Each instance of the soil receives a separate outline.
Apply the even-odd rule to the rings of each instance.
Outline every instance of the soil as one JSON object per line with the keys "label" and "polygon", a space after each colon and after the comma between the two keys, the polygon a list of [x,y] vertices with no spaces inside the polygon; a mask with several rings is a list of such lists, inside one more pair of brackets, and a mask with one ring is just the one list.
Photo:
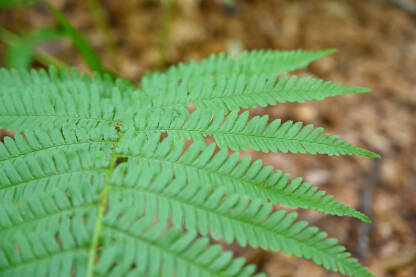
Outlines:
{"label": "soil", "polygon": [[[374,222],[369,226],[352,219],[329,216],[314,212],[299,211],[301,217],[322,228],[331,236],[336,237],[378,276],[416,277],[416,43],[416,16],[384,0],[323,0],[319,1],[303,0],[281,1],[277,0],[237,1],[228,5],[221,1],[179,0],[163,6],[160,1],[129,0],[119,1],[101,1],[103,10],[109,24],[109,33],[101,32],[85,1],[55,0],[55,4],[88,39],[103,59],[105,66],[138,83],[145,70],[163,68],[174,63],[191,59],[199,60],[213,53],[224,51],[238,53],[245,49],[312,49],[337,48],[338,52],[312,64],[308,69],[298,73],[331,80],[344,84],[368,87],[374,91],[370,94],[351,95],[297,104],[285,104],[252,110],[254,114],[268,113],[273,118],[298,120],[324,127],[329,133],[338,134],[353,143],[381,154],[383,158],[376,160],[359,157],[336,157],[304,155],[248,153],[254,157],[264,159],[265,163],[286,171],[295,176],[301,176],[332,194],[338,199],[369,214]],[[301,277],[336,276],[307,261],[293,257],[231,246],[238,253],[245,256],[270,276],[294,276]],[[0,25],[16,33],[38,27],[53,26],[57,23],[45,6],[36,6],[0,12]],[[89,71],[67,39],[41,45],[40,50],[49,52],[71,65]],[[5,45],[1,44],[1,61],[4,66]]]}

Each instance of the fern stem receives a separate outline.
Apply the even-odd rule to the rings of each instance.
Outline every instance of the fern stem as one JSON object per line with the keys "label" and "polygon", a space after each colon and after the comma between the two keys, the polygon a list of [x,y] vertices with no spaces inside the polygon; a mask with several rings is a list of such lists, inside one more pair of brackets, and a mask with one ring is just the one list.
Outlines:
{"label": "fern stem", "polygon": [[118,139],[114,143],[114,144],[110,158],[110,162],[106,170],[105,179],[104,183],[103,188],[98,206],[97,216],[95,225],[93,235],[87,264],[86,277],[93,277],[93,270],[97,253],[98,243],[99,245],[99,239],[103,224],[102,225],[102,220],[104,216],[108,200],[109,191],[111,190],[110,179],[115,167],[119,156],[117,154],[116,149],[124,133],[120,131]]}

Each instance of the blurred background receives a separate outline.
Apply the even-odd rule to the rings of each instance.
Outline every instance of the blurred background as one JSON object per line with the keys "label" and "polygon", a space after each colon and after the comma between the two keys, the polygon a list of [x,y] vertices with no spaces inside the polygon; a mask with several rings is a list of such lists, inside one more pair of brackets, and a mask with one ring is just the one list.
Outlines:
{"label": "blurred background", "polygon": [[[246,49],[310,49],[337,48],[338,52],[312,64],[308,69],[298,73],[331,80],[344,84],[369,87],[374,93],[363,95],[351,95],[300,104],[282,104],[272,107],[254,109],[253,114],[269,113],[271,117],[295,120],[322,126],[330,133],[337,134],[357,145],[382,154],[382,159],[375,160],[359,157],[335,157],[273,153],[269,154],[248,153],[256,158],[264,159],[265,163],[305,179],[335,195],[337,199],[365,212],[374,220],[372,224],[362,224],[354,219],[328,216],[315,212],[299,211],[301,217],[322,228],[342,243],[378,276],[416,276],[416,25],[416,0],[300,0],[284,1],[274,0],[240,1],[210,0],[84,0],[56,0],[51,2],[65,19],[83,35],[101,59],[105,68],[139,84],[141,77],[146,70],[163,69],[174,63],[191,59],[199,60],[211,54],[223,51],[237,54]],[[77,51],[73,44],[82,43],[82,39],[68,35],[68,25],[53,14],[46,4],[33,3],[29,0],[0,0],[0,65],[10,67],[43,67],[48,64],[64,67],[75,66],[88,73],[94,61],[94,54]],[[298,277],[339,276],[327,272],[307,261],[283,255],[229,246],[272,277],[294,276]]]}

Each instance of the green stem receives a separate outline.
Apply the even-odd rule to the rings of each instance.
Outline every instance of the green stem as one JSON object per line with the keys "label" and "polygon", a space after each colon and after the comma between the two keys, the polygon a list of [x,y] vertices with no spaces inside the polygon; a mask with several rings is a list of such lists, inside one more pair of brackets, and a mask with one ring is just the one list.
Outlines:
{"label": "green stem", "polygon": [[162,21],[159,33],[159,52],[160,56],[158,65],[159,69],[163,69],[166,67],[167,59],[167,54],[169,47],[170,26],[174,10],[174,0],[161,0],[162,2],[162,11],[163,13],[162,17]]}
{"label": "green stem", "polygon": [[[58,68],[69,69],[72,67],[66,63],[58,58],[50,54],[45,51],[37,49],[35,49],[33,57],[34,60],[45,66],[48,66],[53,65]],[[11,32],[4,28],[0,27],[0,40],[9,45],[13,43],[13,41],[19,39],[19,36]]]}
{"label": "green stem", "polygon": [[34,59],[35,60],[41,64],[45,66],[53,65],[55,67],[64,69],[69,70],[71,69],[71,66],[67,64],[63,61],[56,57],[44,51],[35,50]]}
{"label": "green stem", "polygon": [[98,206],[97,216],[90,248],[88,260],[87,264],[86,277],[93,277],[94,275],[93,270],[97,254],[97,249],[99,245],[99,241],[100,235],[103,225],[102,221],[105,214],[106,209],[108,201],[108,197],[111,187],[110,180],[115,167],[117,162],[118,156],[116,150],[118,144],[124,134],[121,131],[117,140],[114,144],[112,152],[110,158],[110,163],[106,169],[105,180],[101,194],[100,200]]}
{"label": "green stem", "polygon": [[88,6],[92,14],[94,20],[101,34],[105,41],[105,45],[111,57],[113,68],[118,72],[120,68],[120,54],[116,44],[116,39],[114,35],[111,31],[107,16],[105,10],[101,4],[100,0],[88,0]]}

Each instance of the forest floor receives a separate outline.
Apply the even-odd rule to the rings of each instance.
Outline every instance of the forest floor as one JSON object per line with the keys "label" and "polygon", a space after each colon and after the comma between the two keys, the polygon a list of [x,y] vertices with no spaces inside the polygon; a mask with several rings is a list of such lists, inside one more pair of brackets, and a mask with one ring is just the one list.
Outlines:
{"label": "forest floor", "polygon": [[[159,1],[128,0],[122,1],[101,1],[109,21],[110,37],[99,32],[85,1],[56,0],[55,3],[68,18],[88,39],[98,51],[106,66],[126,77],[138,82],[145,71],[192,59],[200,60],[212,53],[223,51],[238,53],[245,49],[310,49],[337,48],[339,52],[314,63],[300,74],[311,75],[345,84],[369,87],[374,93],[363,95],[351,95],[300,104],[283,104],[254,110],[255,114],[269,113],[272,119],[298,120],[324,127],[329,133],[337,134],[358,145],[381,154],[383,158],[375,160],[359,157],[336,157],[303,155],[250,153],[253,157],[264,159],[265,163],[305,179],[333,194],[339,200],[370,214],[373,223],[367,226],[353,219],[328,216],[314,212],[299,211],[301,217],[326,230],[330,236],[336,237],[379,277],[389,276],[406,277],[416,276],[416,16],[381,0],[309,1],[305,0],[281,1],[237,1],[229,7],[218,1],[183,0],[171,7],[161,8]],[[257,250],[236,250],[271,276],[292,276],[299,277],[338,276],[321,269],[310,262],[280,254],[265,253]],[[15,32],[43,26],[53,26],[56,22],[45,8],[20,8],[0,14],[0,25]],[[80,57],[72,48],[69,41],[44,44],[42,49],[54,54],[71,65],[87,70]],[[107,47],[111,42],[115,47]]]}

